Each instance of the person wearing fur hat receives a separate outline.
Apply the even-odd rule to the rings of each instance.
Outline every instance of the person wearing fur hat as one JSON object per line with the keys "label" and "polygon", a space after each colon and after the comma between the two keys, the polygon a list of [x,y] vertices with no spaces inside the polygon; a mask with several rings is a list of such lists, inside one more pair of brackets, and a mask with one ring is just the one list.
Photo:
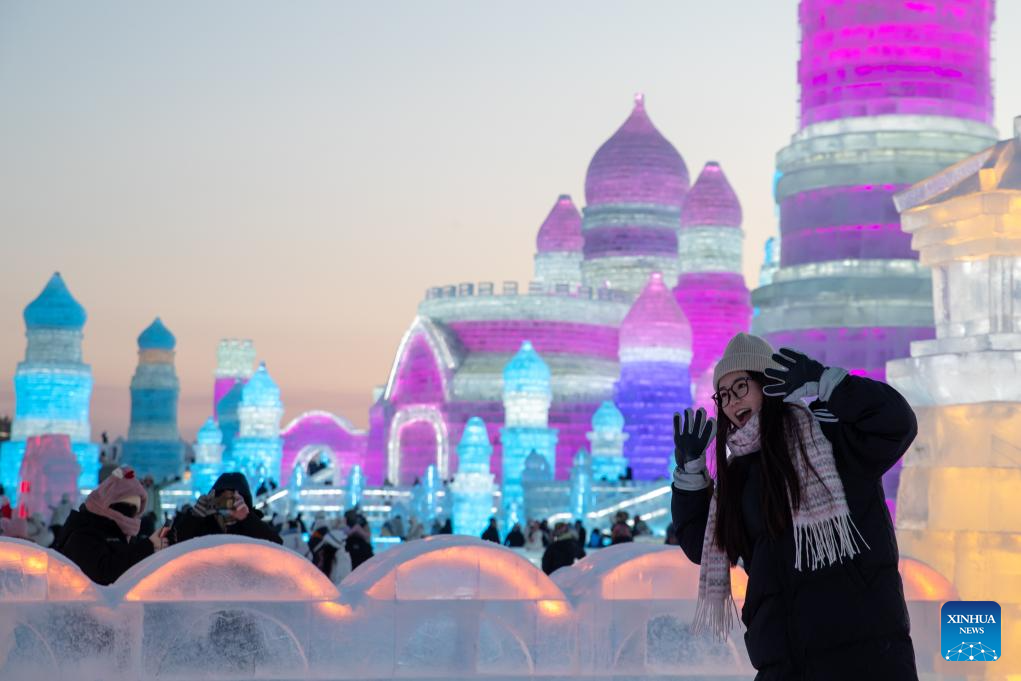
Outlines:
{"label": "person wearing fur hat", "polygon": [[178,543],[196,537],[214,534],[235,534],[282,544],[283,540],[273,527],[262,519],[262,513],[252,507],[253,501],[247,478],[241,472],[229,472],[221,475],[214,484],[212,490],[198,499],[193,507],[176,515],[172,533]]}
{"label": "person wearing fur hat", "polygon": [[140,516],[146,504],[146,492],[130,467],[123,466],[116,469],[93,490],[79,509],[71,512],[53,547],[80,567],[84,574],[101,586],[111,584],[132,566],[167,545],[165,528],[146,539],[137,539],[140,527]]}
{"label": "person wearing fur hat", "polygon": [[[710,631],[719,639],[727,638],[737,615],[745,626],[744,641],[759,681],[917,680],[917,674],[893,524],[885,500],[881,478],[905,452],[917,433],[916,417],[904,398],[888,385],[824,365],[788,347],[776,353],[764,339],[740,333],[731,340],[714,371],[716,420],[701,409],[674,415],[675,460],[672,509],[678,540],[688,558],[701,567],[693,632]],[[738,614],[731,594],[730,567],[737,564],[749,575],[743,610]],[[716,480],[707,473],[706,451],[715,438]]]}
{"label": "person wearing fur hat", "polygon": [[553,533],[553,540],[545,550],[541,562],[542,571],[548,575],[563,567],[572,565],[586,556],[584,549],[579,542],[576,534],[570,525],[564,522],[560,522],[555,525]]}

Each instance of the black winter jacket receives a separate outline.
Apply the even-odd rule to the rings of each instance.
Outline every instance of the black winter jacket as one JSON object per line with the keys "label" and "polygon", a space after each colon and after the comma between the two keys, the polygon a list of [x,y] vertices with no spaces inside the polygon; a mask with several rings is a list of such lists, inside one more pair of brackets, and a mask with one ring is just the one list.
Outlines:
{"label": "black winter jacket", "polygon": [[541,562],[542,571],[549,576],[559,568],[573,565],[575,561],[583,558],[587,555],[578,540],[572,537],[568,537],[554,540],[545,550]]}
{"label": "black winter jacket", "polygon": [[174,522],[172,533],[176,543],[200,536],[220,534],[235,534],[282,544],[283,540],[270,524],[262,520],[262,513],[256,509],[251,509],[246,519],[222,527],[215,515],[199,516],[190,511],[179,513]]}
{"label": "black winter jacket", "polygon": [[[905,452],[918,431],[914,413],[900,394],[884,383],[849,375],[834,389],[827,404],[816,400],[810,408],[825,407],[838,418],[838,423],[821,422],[821,429],[831,444],[852,519],[868,545],[856,558],[813,570],[795,571],[793,529],[789,526],[780,538],[769,538],[761,513],[760,455],[756,452],[730,461],[745,477],[742,498],[744,522],[753,548],[740,560],[749,578],[741,619],[747,628],[744,636],[751,663],[759,670],[777,665],[802,669],[811,658],[835,657],[861,640],[884,637],[901,642],[909,636],[909,621],[898,564],[899,555],[893,526],[880,478]],[[700,563],[712,487],[692,492],[673,488],[672,514],[681,547],[692,562]]]}
{"label": "black winter jacket", "polygon": [[107,585],[112,583],[131,567],[154,552],[153,543],[146,539],[129,541],[113,520],[89,511],[82,505],[79,510],[71,512],[52,548],[64,555],[80,567],[84,574],[98,584]]}

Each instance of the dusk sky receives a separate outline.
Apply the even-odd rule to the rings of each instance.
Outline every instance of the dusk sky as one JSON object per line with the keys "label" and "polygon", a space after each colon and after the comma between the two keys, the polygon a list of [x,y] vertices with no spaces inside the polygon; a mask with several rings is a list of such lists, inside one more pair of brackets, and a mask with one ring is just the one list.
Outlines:
{"label": "dusk sky", "polygon": [[[492,2],[406,0],[383,3],[330,1],[24,2],[0,4],[0,220],[5,234],[0,279],[0,414],[13,412],[13,373],[25,350],[23,309],[57,269],[89,314],[83,351],[96,377],[91,411],[94,433],[127,434],[130,380],[137,362],[136,336],[158,314],[177,337],[181,430],[189,440],[210,411],[217,340],[226,337],[250,337],[282,391],[287,420],[310,408],[327,409],[364,428],[374,386],[384,383],[399,342],[427,288],[442,284],[530,279],[536,232],[559,193],[570,193],[581,208],[587,162],[630,112],[635,91],[644,92],[650,118],[683,155],[693,181],[706,161],[719,160],[744,205],[745,275],[755,285],[765,239],[777,230],[771,191],[775,154],[797,129],[797,1],[791,0]],[[994,34],[995,122],[1004,138],[1021,106],[1021,62],[1021,1],[1000,0]]]}

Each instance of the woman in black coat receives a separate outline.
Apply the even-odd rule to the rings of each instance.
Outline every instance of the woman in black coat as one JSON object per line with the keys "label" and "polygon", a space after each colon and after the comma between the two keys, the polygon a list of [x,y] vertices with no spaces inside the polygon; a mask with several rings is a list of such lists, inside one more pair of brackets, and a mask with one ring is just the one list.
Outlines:
{"label": "woman in black coat", "polygon": [[[719,431],[703,410],[686,412],[683,425],[675,414],[675,469],[672,508],[679,544],[701,572],[695,631],[710,627],[718,636],[727,636],[734,608],[730,595],[729,567],[738,563],[748,575],[746,597],[740,617],[746,628],[744,639],[758,681],[800,680],[915,681],[917,677],[893,526],[880,479],[905,452],[918,431],[914,414],[904,399],[890,386],[826,366],[787,348],[778,354],[761,338],[739,333],[728,346],[714,373]],[[716,435],[716,484],[706,473],[705,451]],[[802,398],[816,397],[806,410]]]}

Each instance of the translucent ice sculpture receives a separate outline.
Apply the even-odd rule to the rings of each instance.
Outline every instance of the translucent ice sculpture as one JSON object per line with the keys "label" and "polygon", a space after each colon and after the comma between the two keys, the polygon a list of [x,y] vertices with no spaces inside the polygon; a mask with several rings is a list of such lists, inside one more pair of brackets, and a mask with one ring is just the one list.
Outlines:
{"label": "translucent ice sculpture", "polygon": [[493,514],[494,493],[496,489],[493,475],[490,471],[490,460],[493,450],[484,421],[478,417],[472,417],[468,421],[457,449],[459,465],[450,489],[453,496],[453,528],[456,533],[477,537],[481,536]]}

